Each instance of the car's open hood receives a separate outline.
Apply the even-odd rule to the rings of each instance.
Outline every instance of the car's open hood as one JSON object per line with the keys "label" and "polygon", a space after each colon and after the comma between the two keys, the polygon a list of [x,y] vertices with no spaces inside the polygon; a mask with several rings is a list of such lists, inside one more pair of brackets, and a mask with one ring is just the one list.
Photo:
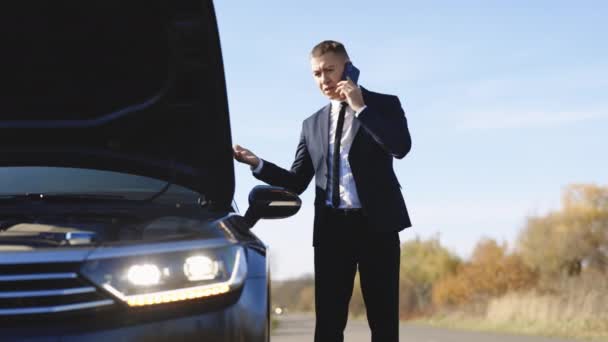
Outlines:
{"label": "car's open hood", "polygon": [[0,166],[60,166],[102,169],[136,174],[169,180],[205,194],[210,200],[228,204],[234,193],[234,175],[226,89],[217,26],[211,1],[173,0],[114,0],[92,1],[62,0],[55,1],[37,0],[2,5],[0,11],[0,30],[3,44],[0,72],[3,89],[0,96]]}

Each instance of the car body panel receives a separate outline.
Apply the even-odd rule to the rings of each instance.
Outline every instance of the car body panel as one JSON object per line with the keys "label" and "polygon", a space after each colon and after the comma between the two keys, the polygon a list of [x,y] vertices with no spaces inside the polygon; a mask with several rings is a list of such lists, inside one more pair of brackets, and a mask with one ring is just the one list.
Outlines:
{"label": "car body panel", "polygon": [[158,318],[144,318],[139,322],[131,320],[126,323],[120,319],[122,315],[109,322],[82,319],[77,317],[59,324],[46,324],[42,322],[31,321],[24,324],[13,324],[9,327],[0,327],[2,334],[2,341],[28,342],[119,341],[201,341],[201,340],[231,342],[250,341],[267,341],[267,283],[265,279],[249,279],[244,286],[236,301],[227,306],[221,306],[212,310],[194,310],[186,316],[169,318],[165,315]]}
{"label": "car body panel", "polygon": [[[72,0],[45,1],[37,0],[7,4],[0,8],[0,33],[5,51],[0,69],[7,90],[0,95],[0,169],[20,168],[4,173],[29,186],[21,193],[8,189],[0,194],[0,340],[5,341],[254,341],[269,341],[270,277],[266,246],[250,231],[252,223],[234,211],[234,166],[226,86],[216,18],[212,0],[110,0],[87,2]],[[178,255],[191,249],[198,253],[227,245],[236,250],[231,268],[227,291],[138,306],[126,301],[126,297],[187,290],[208,285],[198,278],[175,287],[169,282],[137,292],[119,291],[109,286],[113,277],[131,281],[125,276],[135,263],[101,274],[101,281],[89,273],[92,264],[131,258],[138,260],[168,252]],[[62,176],[62,169],[111,171],[129,176],[146,176],[154,181],[141,183],[136,191],[143,199],[116,197],[116,190],[103,193],[101,177]],[[97,183],[92,194],[62,194],[69,184]],[[184,254],[175,268],[163,268],[164,276],[187,277],[185,260],[192,256]],[[36,181],[42,178],[59,185],[54,195]],[[35,172],[22,166],[54,168],[53,175]],[[107,178],[109,184],[123,184],[129,177]],[[208,278],[210,285],[219,278]],[[232,262],[217,258],[226,265]]]}
{"label": "car body panel", "polygon": [[0,166],[58,166],[99,169],[136,174],[172,181],[205,194],[208,199],[229,208],[234,192],[234,175],[228,106],[220,44],[212,1],[168,0],[109,0],[90,2],[63,0],[51,2],[41,0],[4,5],[0,12],[4,49],[3,62],[0,68],[6,88],[0,95],[3,108],[0,114]]}

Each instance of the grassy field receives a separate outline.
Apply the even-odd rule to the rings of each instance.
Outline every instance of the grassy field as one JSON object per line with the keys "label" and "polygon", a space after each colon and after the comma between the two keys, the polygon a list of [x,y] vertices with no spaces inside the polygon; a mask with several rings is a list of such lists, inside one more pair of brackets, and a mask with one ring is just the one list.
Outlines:
{"label": "grassy field", "polygon": [[416,320],[416,322],[446,327],[537,335],[565,337],[589,341],[608,341],[608,278],[603,274],[589,274],[553,281],[541,285],[539,289],[521,293],[509,293],[501,297],[492,299],[486,303],[457,311],[444,311],[429,318]]}
{"label": "grassy field", "polygon": [[584,341],[608,341],[608,333],[593,326],[589,326],[589,322],[564,322],[546,323],[519,321],[514,321],[498,322],[480,319],[467,318],[467,317],[444,316],[427,319],[420,319],[410,322],[417,324],[427,324],[433,326],[467,330],[486,331],[517,334],[569,338]]}
{"label": "grassy field", "polygon": [[579,288],[575,291],[569,291],[558,294],[539,294],[535,293],[511,294],[490,301],[486,307],[485,313],[476,314],[454,311],[437,314],[430,318],[416,320],[415,322],[447,327],[488,331],[496,331],[523,334],[566,337],[590,341],[608,341],[608,297],[597,291],[583,291]]}

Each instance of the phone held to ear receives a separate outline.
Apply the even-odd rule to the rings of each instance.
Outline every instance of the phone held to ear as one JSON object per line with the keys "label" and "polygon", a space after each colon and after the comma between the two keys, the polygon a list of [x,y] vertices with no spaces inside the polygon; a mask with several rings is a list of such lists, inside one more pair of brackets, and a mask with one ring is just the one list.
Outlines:
{"label": "phone held to ear", "polygon": [[347,80],[347,77],[351,79],[355,84],[357,84],[360,72],[361,71],[350,62],[346,62],[344,67],[344,71],[342,76],[342,80]]}

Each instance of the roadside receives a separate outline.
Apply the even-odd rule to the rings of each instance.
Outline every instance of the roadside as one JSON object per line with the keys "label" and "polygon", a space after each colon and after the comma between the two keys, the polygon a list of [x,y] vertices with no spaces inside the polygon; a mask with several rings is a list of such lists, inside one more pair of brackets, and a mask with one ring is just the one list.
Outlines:
{"label": "roadside", "polygon": [[503,333],[533,336],[555,337],[573,339],[581,341],[608,341],[608,335],[594,327],[589,326],[584,323],[572,322],[556,322],[552,324],[534,322],[514,321],[503,321],[493,322],[488,320],[449,316],[420,319],[409,321],[410,324],[420,325],[461,330],[485,332]]}
{"label": "roadside", "polygon": [[[400,326],[400,342],[518,342],[575,342],[576,340],[570,339],[520,335],[490,332],[485,332],[457,330],[433,326],[426,324],[412,324],[403,322]],[[314,316],[311,314],[292,313],[277,317],[278,322],[278,326],[273,332],[271,342],[308,342],[312,341],[314,334]],[[370,342],[370,333],[366,320],[361,318],[349,319],[344,335],[345,341],[352,342]]]}
{"label": "roadside", "polygon": [[[416,323],[438,326],[481,331],[495,331],[531,335],[556,336],[591,341],[608,341],[608,235],[604,234],[608,226],[608,186],[598,186],[594,184],[570,184],[563,189],[561,207],[541,215],[530,216],[522,227],[518,239],[512,245],[489,238],[480,239],[467,259],[462,259],[441,243],[438,236],[427,239],[416,238],[402,243],[399,291],[399,311],[402,319],[422,318]],[[305,275],[273,284],[273,302],[291,312],[314,312],[314,276]],[[365,309],[358,276],[355,280],[349,311],[352,315],[364,315]]]}

